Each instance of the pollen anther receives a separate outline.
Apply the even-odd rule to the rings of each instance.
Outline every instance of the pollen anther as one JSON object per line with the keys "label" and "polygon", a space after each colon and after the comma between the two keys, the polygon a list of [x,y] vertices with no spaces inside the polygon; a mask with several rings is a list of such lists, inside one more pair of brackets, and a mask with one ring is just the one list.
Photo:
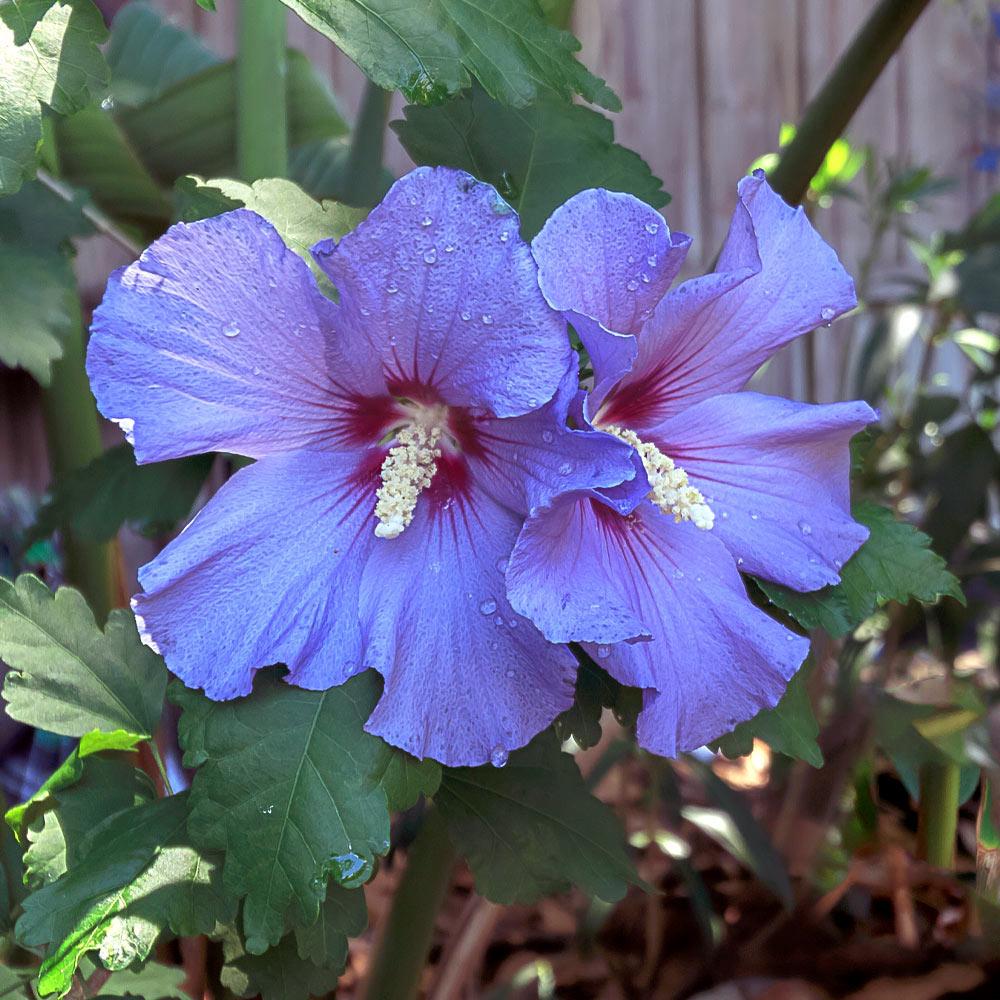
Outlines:
{"label": "pollen anther", "polygon": [[431,482],[436,469],[436,460],[442,455],[438,445],[442,432],[440,426],[427,426],[417,423],[403,428],[397,435],[395,446],[390,449],[382,464],[380,472],[381,484],[376,492],[377,502],[374,513],[378,521],[374,530],[377,537],[389,539],[398,537],[411,522],[419,495]]}
{"label": "pollen anther", "polygon": [[673,516],[676,522],[689,521],[702,530],[711,530],[714,524],[714,513],[706,502],[702,493],[690,483],[686,472],[668,456],[663,454],[655,444],[643,441],[634,431],[607,424],[602,429],[633,446],[642,460],[650,485],[649,500],[665,513]]}

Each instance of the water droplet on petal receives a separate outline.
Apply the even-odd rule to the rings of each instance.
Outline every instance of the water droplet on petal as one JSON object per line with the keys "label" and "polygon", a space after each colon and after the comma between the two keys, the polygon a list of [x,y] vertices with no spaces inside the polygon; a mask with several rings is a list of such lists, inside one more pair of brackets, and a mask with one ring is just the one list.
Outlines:
{"label": "water droplet on petal", "polygon": [[565,462],[560,465],[558,470],[560,475],[564,476],[569,475],[573,470],[573,464],[569,462]]}
{"label": "water droplet on petal", "polygon": [[394,284],[389,284],[386,288],[386,292],[391,295],[395,295],[398,291],[398,287]]}
{"label": "water droplet on petal", "polygon": [[[497,626],[504,626],[504,620],[501,615],[497,615],[494,619],[494,624]],[[495,644],[491,644],[491,648],[496,648]]]}
{"label": "water droplet on petal", "polygon": [[682,570],[676,569],[674,572],[674,579],[683,579],[685,574]]}
{"label": "water droplet on petal", "polygon": [[505,672],[506,678],[511,679],[516,676],[516,671],[512,668],[508,668]]}
{"label": "water droplet on petal", "polygon": [[811,535],[812,531],[812,528],[810,524],[803,520],[798,523],[799,529],[803,535]]}
{"label": "water droplet on petal", "polygon": [[253,371],[253,375],[257,376],[261,375],[262,371],[262,369],[258,366],[254,366]]}
{"label": "water droplet on petal", "polygon": [[431,264],[437,261],[437,253],[436,249],[432,247],[423,254],[424,263]]}
{"label": "water droplet on petal", "polygon": [[759,520],[760,515],[756,512],[751,512],[750,515],[751,520],[755,521]]}
{"label": "water droplet on petal", "polygon": [[454,244],[448,244],[443,247],[445,253],[453,253],[456,248]]}
{"label": "water droplet on petal", "polygon": [[494,747],[490,754],[490,763],[497,768],[502,768],[507,764],[509,756],[509,752],[501,746]]}
{"label": "water droplet on petal", "polygon": [[745,562],[744,558],[740,557],[738,557],[736,561],[738,566],[743,566]]}
{"label": "water droplet on petal", "polygon": [[505,573],[507,569],[508,563],[506,559],[502,557],[496,561],[495,566],[498,572]]}
{"label": "water droplet on petal", "polygon": [[631,279],[627,282],[626,287],[628,291],[636,291],[638,288],[638,283],[635,279]]}
{"label": "water droplet on petal", "polygon": [[607,658],[610,654],[610,648],[606,645],[601,645],[597,647],[596,651],[598,659],[603,659]]}
{"label": "water droplet on petal", "polygon": [[482,323],[485,325],[491,325],[493,322],[493,318],[491,314],[485,313],[481,317]]}
{"label": "water droplet on petal", "polygon": [[659,229],[659,224],[651,222],[645,225],[645,229],[648,234],[653,235],[657,233]]}
{"label": "water droplet on petal", "polygon": [[509,239],[509,231],[505,230],[500,233],[500,241],[505,244]]}
{"label": "water droplet on petal", "polygon": [[433,219],[429,216],[424,216],[421,220],[421,227],[428,227],[432,225]]}
{"label": "water droplet on petal", "polygon": [[654,254],[647,256],[647,264],[651,267],[656,266],[657,260],[657,256]]}
{"label": "water droplet on petal", "polygon": [[461,311],[461,319],[464,321],[469,321],[471,318],[471,314],[467,311]]}
{"label": "water droplet on petal", "polygon": [[824,307],[821,311],[820,315],[823,320],[829,322],[834,318],[835,312],[833,308],[829,307]]}
{"label": "water droplet on petal", "polygon": [[238,325],[234,323],[230,323],[223,327],[223,334],[229,338],[236,338],[240,333],[240,329]]}
{"label": "water droplet on petal", "polygon": [[550,430],[546,430],[542,432],[542,438],[543,442],[547,443],[551,443],[554,439],[554,433]]}
{"label": "water droplet on petal", "polygon": [[796,638],[794,634],[790,633],[786,633],[785,637],[786,641],[790,642],[795,640],[794,639]]}
{"label": "water droplet on petal", "polygon": [[479,606],[480,612],[484,615],[491,615],[496,611],[497,605],[496,601],[490,598],[482,601]]}

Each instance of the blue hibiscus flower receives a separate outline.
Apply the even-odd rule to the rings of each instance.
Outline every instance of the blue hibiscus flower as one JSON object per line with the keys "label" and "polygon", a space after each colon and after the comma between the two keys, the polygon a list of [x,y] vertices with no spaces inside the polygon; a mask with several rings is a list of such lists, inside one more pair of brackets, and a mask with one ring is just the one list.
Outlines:
{"label": "blue hibiscus flower", "polygon": [[337,303],[322,295],[308,267],[261,217],[245,209],[171,230],[111,280],[94,320],[87,367],[100,410],[124,428],[141,463],[220,449],[257,460],[234,476],[170,545],[138,574],[143,591],[132,602],[142,634],[180,678],[218,700],[248,694],[255,669],[283,662],[290,684],[324,690],[369,667],[382,673],[385,690],[366,727],[398,747],[454,765],[500,763],[568,707],[573,697],[574,658],[513,611],[504,592],[505,563],[526,515],[564,490],[611,486],[634,474],[628,446],[606,434],[567,427],[567,414],[577,395],[577,372],[563,317],[548,306],[539,289],[536,263],[518,233],[518,219],[492,188],[454,170],[420,168],[396,183],[380,206],[345,239],[313,248],[315,257],[338,291]]}
{"label": "blue hibiscus flower", "polygon": [[564,494],[527,519],[506,573],[511,603],[555,642],[583,641],[601,665],[622,683],[645,689],[637,736],[641,745],[665,756],[696,748],[776,702],[808,652],[808,642],[757,609],[747,597],[740,569],[806,592],[837,581],[840,567],[860,546],[868,533],[850,517],[848,440],[877,416],[864,402],[816,406],[742,391],[751,374],[784,344],[856,305],[852,280],[800,210],[789,208],[758,173],[740,182],[738,203],[716,271],[668,291],[691,240],[670,232],[660,214],[629,196],[591,190],[580,194],[556,211],[533,243],[543,292],[551,305],[568,316],[593,360],[593,388],[577,407],[578,426],[596,428],[632,446],[637,476],[616,490],[585,488]]}

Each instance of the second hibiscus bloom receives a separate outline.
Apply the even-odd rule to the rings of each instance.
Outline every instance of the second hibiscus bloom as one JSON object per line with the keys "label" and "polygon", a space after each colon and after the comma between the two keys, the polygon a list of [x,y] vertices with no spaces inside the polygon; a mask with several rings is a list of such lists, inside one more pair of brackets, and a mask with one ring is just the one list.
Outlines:
{"label": "second hibiscus bloom", "polygon": [[[501,763],[571,703],[575,660],[562,643],[579,638],[621,681],[647,689],[639,737],[652,749],[670,753],[713,737],[774,701],[805,654],[805,642],[751,606],[736,565],[807,590],[828,583],[865,536],[847,514],[847,438],[872,417],[863,403],[817,409],[734,391],[779,343],[853,305],[850,281],[818,237],[757,180],[743,182],[740,218],[717,273],[663,297],[688,243],[671,235],[659,215],[633,199],[588,191],[558,211],[531,249],[519,238],[517,218],[491,188],[455,171],[421,169],[402,179],[363,224],[337,244],[320,244],[313,254],[339,292],[336,304],[320,293],[308,268],[261,218],[244,210],[172,230],[111,281],[95,322],[87,366],[100,408],[130,433],[140,462],[220,449],[257,459],[230,481],[171,545],[142,571],[134,605],[141,629],[182,679],[217,699],[248,694],[256,668],[284,662],[290,684],[326,689],[371,666],[385,677],[385,691],[367,726],[396,746],[452,764]],[[595,367],[590,397],[582,398],[566,320],[578,330]],[[777,297],[770,315],[753,303],[763,280]],[[804,544],[788,542],[789,518],[801,520]],[[766,512],[764,532],[748,529]]]}

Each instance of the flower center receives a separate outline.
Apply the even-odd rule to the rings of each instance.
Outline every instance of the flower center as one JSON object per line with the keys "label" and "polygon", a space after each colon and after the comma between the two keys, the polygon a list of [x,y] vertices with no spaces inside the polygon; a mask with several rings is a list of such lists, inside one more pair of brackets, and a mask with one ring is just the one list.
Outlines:
{"label": "flower center", "polygon": [[396,434],[396,443],[388,452],[381,466],[380,473],[381,484],[376,491],[377,501],[374,512],[377,522],[374,530],[376,537],[390,539],[397,538],[412,521],[417,501],[422,491],[430,485],[437,468],[437,461],[441,456],[440,442],[445,428],[445,413],[441,407],[425,408],[417,409],[412,420]]}
{"label": "flower center", "polygon": [[642,441],[634,431],[613,425],[605,425],[601,429],[617,437],[634,447],[642,460],[650,485],[649,500],[663,512],[674,517],[675,522],[690,521],[700,530],[711,530],[714,523],[714,514],[700,491],[689,483],[687,473],[652,443]]}

